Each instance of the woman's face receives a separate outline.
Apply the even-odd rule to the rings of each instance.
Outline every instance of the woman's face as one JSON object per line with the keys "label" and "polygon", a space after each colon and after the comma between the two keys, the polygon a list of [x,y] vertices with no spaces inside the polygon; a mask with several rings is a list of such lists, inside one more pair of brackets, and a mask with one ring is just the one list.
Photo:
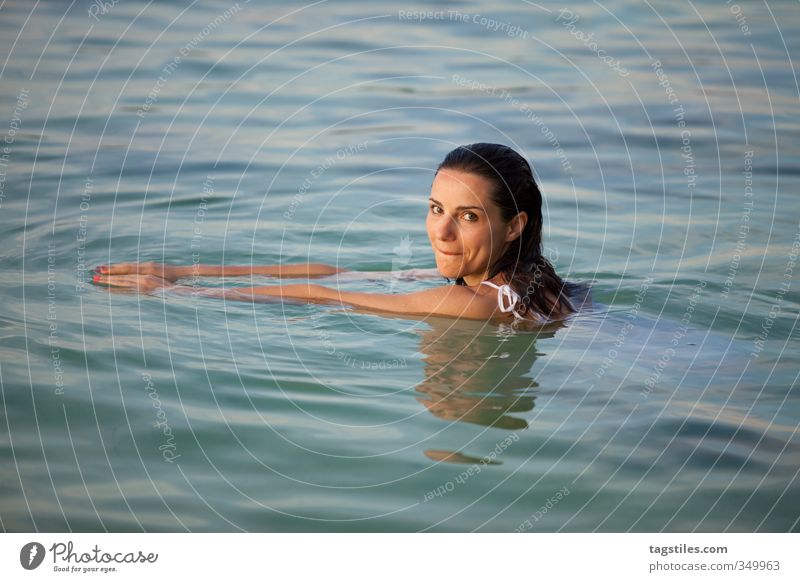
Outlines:
{"label": "woman's face", "polygon": [[463,277],[468,286],[477,285],[488,276],[489,269],[505,250],[506,244],[519,235],[515,228],[518,224],[517,220],[506,223],[502,220],[499,209],[490,198],[490,182],[483,177],[458,170],[441,169],[433,181],[426,223],[427,231],[435,256],[438,270],[445,277],[453,279]]}

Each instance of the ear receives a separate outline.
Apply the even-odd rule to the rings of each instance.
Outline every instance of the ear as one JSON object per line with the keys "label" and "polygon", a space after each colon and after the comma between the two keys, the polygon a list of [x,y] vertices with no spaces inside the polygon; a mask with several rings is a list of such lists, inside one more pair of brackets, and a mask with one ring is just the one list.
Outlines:
{"label": "ear", "polygon": [[521,211],[509,222],[506,242],[510,242],[518,238],[523,231],[527,223],[528,217],[527,213],[525,211]]}

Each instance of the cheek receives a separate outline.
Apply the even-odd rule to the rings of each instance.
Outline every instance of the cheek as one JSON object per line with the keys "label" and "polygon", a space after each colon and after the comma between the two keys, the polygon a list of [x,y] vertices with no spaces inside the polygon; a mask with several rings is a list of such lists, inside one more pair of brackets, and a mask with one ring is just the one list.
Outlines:
{"label": "cheek", "polygon": [[496,253],[502,249],[505,238],[505,231],[501,225],[493,225],[486,234],[487,244],[489,252]]}
{"label": "cheek", "polygon": [[493,243],[491,229],[482,225],[480,227],[476,226],[470,229],[465,235],[468,240],[473,253],[476,254],[486,253],[488,255],[491,251]]}

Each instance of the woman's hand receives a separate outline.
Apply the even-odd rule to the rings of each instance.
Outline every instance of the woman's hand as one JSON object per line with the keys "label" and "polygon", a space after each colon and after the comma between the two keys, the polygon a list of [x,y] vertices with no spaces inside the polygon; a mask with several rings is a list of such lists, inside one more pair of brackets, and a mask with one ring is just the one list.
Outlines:
{"label": "woman's hand", "polygon": [[186,276],[185,268],[153,262],[144,262],[140,263],[120,263],[109,265],[99,266],[94,270],[101,275],[148,275],[155,276],[170,282],[174,282],[181,277]]}
{"label": "woman's hand", "polygon": [[159,289],[173,287],[173,282],[158,276],[154,275],[130,274],[132,275],[96,275],[92,278],[94,283],[108,286],[110,291],[127,291],[143,293],[148,293]]}

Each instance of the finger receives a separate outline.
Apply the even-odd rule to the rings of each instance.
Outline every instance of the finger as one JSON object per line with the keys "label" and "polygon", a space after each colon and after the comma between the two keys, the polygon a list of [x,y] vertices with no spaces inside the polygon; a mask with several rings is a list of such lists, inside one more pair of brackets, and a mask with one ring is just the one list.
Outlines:
{"label": "finger", "polygon": [[109,293],[114,294],[120,294],[125,295],[138,294],[138,290],[133,288],[125,287],[104,286],[100,288]]}
{"label": "finger", "polygon": [[117,264],[109,265],[108,273],[106,274],[113,275],[122,275],[136,273],[138,272],[138,267],[136,263],[121,263]]}
{"label": "finger", "polygon": [[111,269],[115,266],[111,265],[101,265],[94,268],[94,272],[106,275],[110,274]]}
{"label": "finger", "polygon": [[99,273],[105,275],[124,275],[138,272],[138,268],[137,263],[119,263],[115,264],[98,266],[96,270]]}
{"label": "finger", "polygon": [[118,275],[114,276],[98,275],[100,274],[93,276],[93,283],[118,288],[133,288],[138,287],[138,276],[132,276]]}

